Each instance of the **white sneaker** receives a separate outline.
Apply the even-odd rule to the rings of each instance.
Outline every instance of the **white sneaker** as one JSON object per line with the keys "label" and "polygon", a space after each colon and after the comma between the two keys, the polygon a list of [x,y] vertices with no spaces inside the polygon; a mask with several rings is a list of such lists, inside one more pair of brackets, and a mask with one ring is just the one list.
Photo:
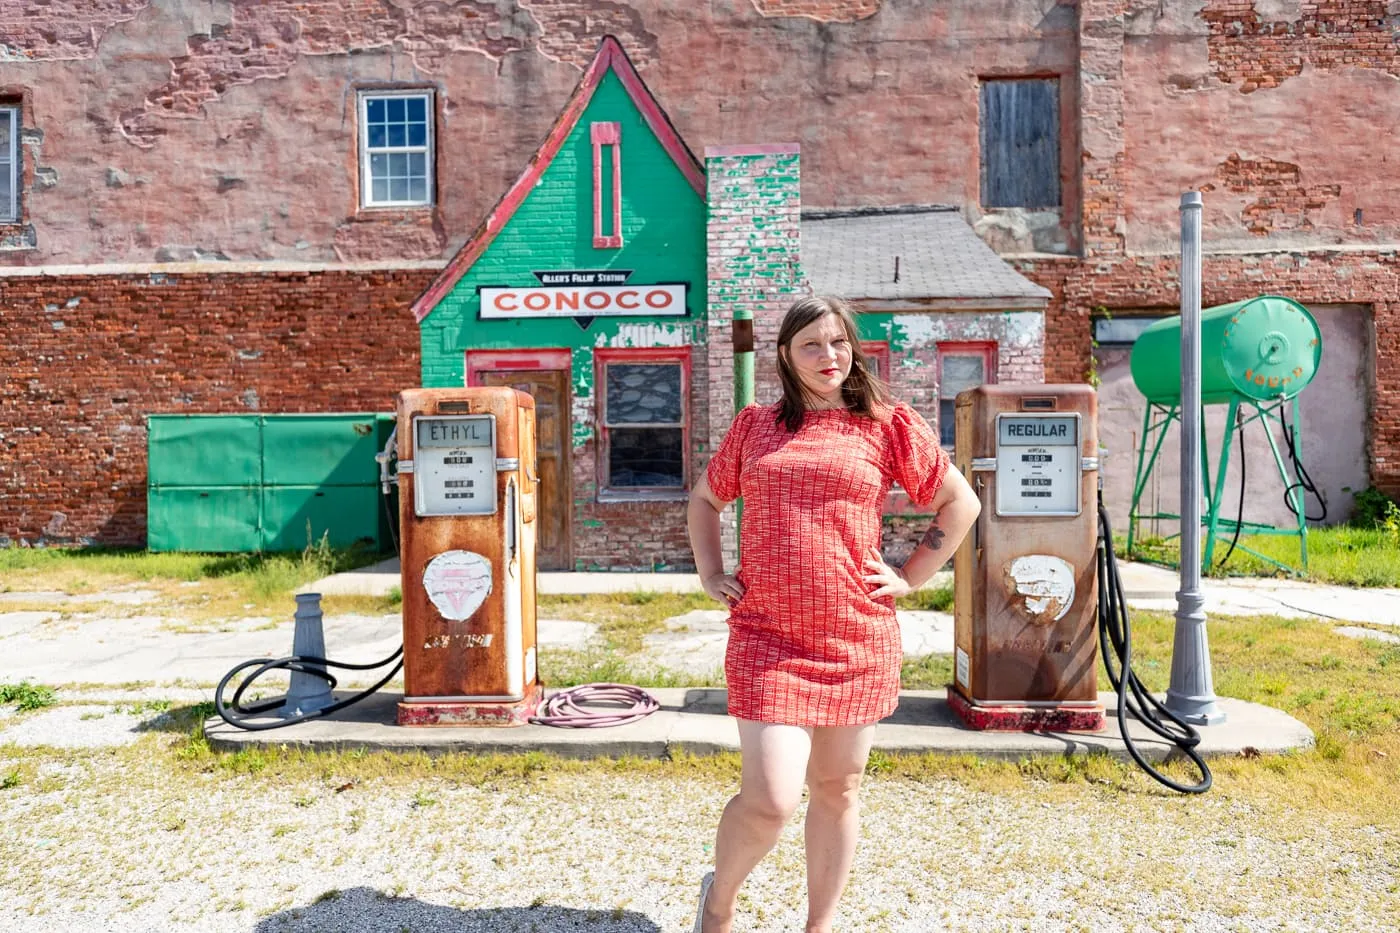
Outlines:
{"label": "white sneaker", "polygon": [[701,933],[703,916],[707,900],[713,881],[713,872],[707,872],[702,880],[699,904],[693,928],[692,933]]}

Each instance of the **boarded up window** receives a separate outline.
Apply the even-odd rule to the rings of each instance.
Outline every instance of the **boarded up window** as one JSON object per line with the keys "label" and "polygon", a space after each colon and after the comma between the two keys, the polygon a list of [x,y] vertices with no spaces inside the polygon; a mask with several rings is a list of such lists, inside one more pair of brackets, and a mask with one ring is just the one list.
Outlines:
{"label": "boarded up window", "polygon": [[983,207],[1051,208],[1060,206],[1058,79],[1010,79],[1006,80],[984,80],[981,85],[980,109],[981,199]]}

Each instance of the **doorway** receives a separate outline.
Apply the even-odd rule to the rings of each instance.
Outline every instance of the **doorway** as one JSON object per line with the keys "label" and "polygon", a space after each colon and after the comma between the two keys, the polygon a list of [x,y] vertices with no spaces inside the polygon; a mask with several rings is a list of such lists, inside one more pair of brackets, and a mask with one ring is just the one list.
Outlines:
{"label": "doorway", "polygon": [[538,532],[538,568],[543,571],[566,571],[572,569],[569,513],[571,504],[569,459],[571,415],[570,378],[570,354],[568,350],[521,350],[517,351],[471,351],[466,356],[466,381],[468,386],[507,386],[529,394],[535,399],[539,485]]}

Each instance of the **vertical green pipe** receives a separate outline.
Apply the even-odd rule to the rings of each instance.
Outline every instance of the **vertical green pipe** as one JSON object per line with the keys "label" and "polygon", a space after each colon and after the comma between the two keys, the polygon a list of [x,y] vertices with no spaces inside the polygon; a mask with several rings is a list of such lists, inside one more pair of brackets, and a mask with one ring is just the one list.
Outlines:
{"label": "vertical green pipe", "polygon": [[1139,510],[1139,502],[1145,483],[1144,468],[1147,439],[1151,418],[1155,404],[1149,401],[1145,407],[1142,433],[1140,439],[1136,465],[1136,473],[1127,529],[1127,555],[1131,558],[1134,554],[1134,547]]}
{"label": "vertical green pipe", "polygon": [[[734,411],[736,415],[752,402],[754,397],[754,358],[753,315],[751,307],[740,306],[735,309],[732,324],[732,340],[734,360]],[[736,522],[740,522],[742,518],[743,502],[741,498],[735,502]]]}
{"label": "vertical green pipe", "polygon": [[[1238,414],[1242,398],[1238,393],[1231,398],[1226,419],[1223,442],[1214,495],[1210,500],[1207,527],[1207,536],[1203,564],[1207,571],[1211,567],[1214,548],[1217,539],[1219,515],[1230,458],[1232,432],[1238,429]],[[1241,459],[1246,455],[1242,448]],[[1199,536],[1199,527],[1195,532]]]}

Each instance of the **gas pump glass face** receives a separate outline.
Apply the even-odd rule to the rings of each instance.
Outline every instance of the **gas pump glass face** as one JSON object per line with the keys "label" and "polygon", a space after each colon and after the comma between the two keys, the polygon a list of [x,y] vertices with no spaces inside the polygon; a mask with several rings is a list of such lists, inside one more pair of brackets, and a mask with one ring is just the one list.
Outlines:
{"label": "gas pump glass face", "polygon": [[1023,515],[1078,515],[1080,511],[1080,423],[1078,414],[1058,415],[1015,413],[1004,413],[998,416],[996,499],[996,513],[1000,516]]}
{"label": "gas pump glass face", "polygon": [[414,481],[416,513],[420,516],[439,515],[491,515],[496,511],[495,419],[492,414],[461,416],[421,416],[415,419]]}

